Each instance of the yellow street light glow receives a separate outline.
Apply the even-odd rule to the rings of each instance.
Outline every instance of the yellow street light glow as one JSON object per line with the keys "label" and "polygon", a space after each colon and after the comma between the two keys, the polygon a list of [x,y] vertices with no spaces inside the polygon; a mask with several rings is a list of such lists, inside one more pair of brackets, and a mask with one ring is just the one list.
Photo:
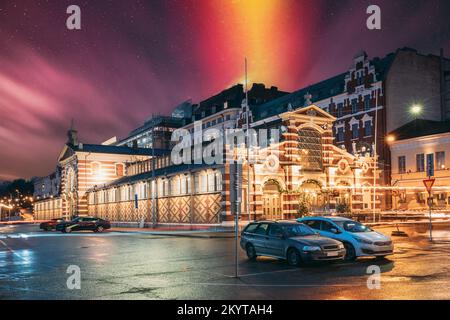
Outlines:
{"label": "yellow street light glow", "polygon": [[391,142],[395,141],[395,136],[391,135],[388,135],[386,138],[387,142]]}

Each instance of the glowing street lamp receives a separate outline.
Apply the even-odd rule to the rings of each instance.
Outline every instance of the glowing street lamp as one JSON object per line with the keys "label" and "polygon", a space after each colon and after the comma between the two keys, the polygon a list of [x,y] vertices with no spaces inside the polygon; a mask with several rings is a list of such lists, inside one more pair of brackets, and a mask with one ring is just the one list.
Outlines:
{"label": "glowing street lamp", "polygon": [[386,141],[389,143],[390,143],[395,141],[395,136],[393,135],[389,135],[386,137]]}
{"label": "glowing street lamp", "polygon": [[417,104],[413,104],[410,109],[410,113],[417,119],[417,115],[418,117],[422,112],[423,106],[420,104],[415,103]]}

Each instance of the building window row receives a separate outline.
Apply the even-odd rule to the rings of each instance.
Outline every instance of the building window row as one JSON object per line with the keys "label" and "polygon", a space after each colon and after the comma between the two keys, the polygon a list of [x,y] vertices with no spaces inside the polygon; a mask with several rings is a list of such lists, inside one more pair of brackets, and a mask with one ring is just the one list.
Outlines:
{"label": "building window row", "polygon": [[[351,129],[351,139],[359,139],[360,137],[360,133],[359,120],[358,123],[351,123],[350,127]],[[345,130],[343,124],[342,126],[336,127],[336,141],[339,142],[344,142],[345,138]],[[364,131],[364,137],[370,137],[372,134],[372,121],[367,119],[364,123],[363,127]]]}
{"label": "building window row", "polygon": [[[194,179],[194,193],[202,193],[222,191],[222,177],[220,172],[206,172],[197,173],[194,175],[179,175],[168,178],[157,179],[155,197],[162,197],[186,195],[191,194],[192,186],[192,179]],[[140,182],[140,183],[121,186],[116,188],[107,189],[91,192],[88,199],[90,204],[99,204],[126,201],[131,201],[135,200],[136,195],[139,200],[143,199],[147,199],[151,197],[150,190],[150,182]]]}
{"label": "building window row", "polygon": [[[443,170],[446,168],[445,159],[445,151],[438,151],[440,152],[425,154],[424,153],[416,154],[416,172],[425,172],[425,170],[430,171],[439,170]],[[398,157],[398,173],[402,174],[407,172],[406,160],[406,156],[403,155]]]}
{"label": "building window row", "polygon": [[[371,94],[366,94],[368,95],[364,95],[364,97],[363,104],[364,102],[363,110],[368,112],[371,108],[371,103],[372,101]],[[350,100],[351,110],[352,114],[356,113],[360,111],[359,109],[358,98],[354,98]],[[345,116],[344,111],[344,104],[345,103],[341,102],[336,104],[336,113],[338,118]]]}

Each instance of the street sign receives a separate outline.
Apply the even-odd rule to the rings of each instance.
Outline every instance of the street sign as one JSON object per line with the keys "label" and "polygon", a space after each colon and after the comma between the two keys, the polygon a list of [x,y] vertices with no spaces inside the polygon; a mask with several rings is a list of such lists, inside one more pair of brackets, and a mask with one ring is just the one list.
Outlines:
{"label": "street sign", "polygon": [[430,177],[434,176],[434,154],[428,154],[426,155],[427,161],[427,176]]}
{"label": "street sign", "polygon": [[433,199],[431,196],[431,191],[433,184],[434,186],[435,179],[430,177],[428,179],[424,179],[423,182],[429,195],[428,199],[429,213],[429,231],[430,241],[433,241],[432,234],[432,209]]}
{"label": "street sign", "polygon": [[427,193],[430,193],[433,185],[434,185],[435,180],[434,178],[430,178],[428,179],[424,179],[423,182],[425,186],[427,191],[429,192]]}

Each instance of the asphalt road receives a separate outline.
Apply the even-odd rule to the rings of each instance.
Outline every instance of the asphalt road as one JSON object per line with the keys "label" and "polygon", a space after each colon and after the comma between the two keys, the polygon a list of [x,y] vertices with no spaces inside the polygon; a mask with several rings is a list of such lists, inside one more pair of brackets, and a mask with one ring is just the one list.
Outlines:
{"label": "asphalt road", "polygon": [[[195,238],[111,232],[99,234],[85,232],[68,234],[42,232],[35,226],[0,226],[0,299],[271,299],[450,299],[450,231],[438,230],[434,233],[438,240],[430,245],[424,232],[408,238],[394,238],[395,254],[385,261],[367,258],[351,263],[342,263],[310,265],[299,268],[290,267],[283,261],[267,258],[260,258],[255,262],[246,261],[244,252],[240,251],[239,262],[240,278],[234,279],[234,240],[230,238]],[[381,268],[381,289],[371,289],[367,287],[368,274],[366,268],[374,264]],[[70,265],[79,266],[81,274],[81,289],[67,289],[68,276],[67,270]]]}

